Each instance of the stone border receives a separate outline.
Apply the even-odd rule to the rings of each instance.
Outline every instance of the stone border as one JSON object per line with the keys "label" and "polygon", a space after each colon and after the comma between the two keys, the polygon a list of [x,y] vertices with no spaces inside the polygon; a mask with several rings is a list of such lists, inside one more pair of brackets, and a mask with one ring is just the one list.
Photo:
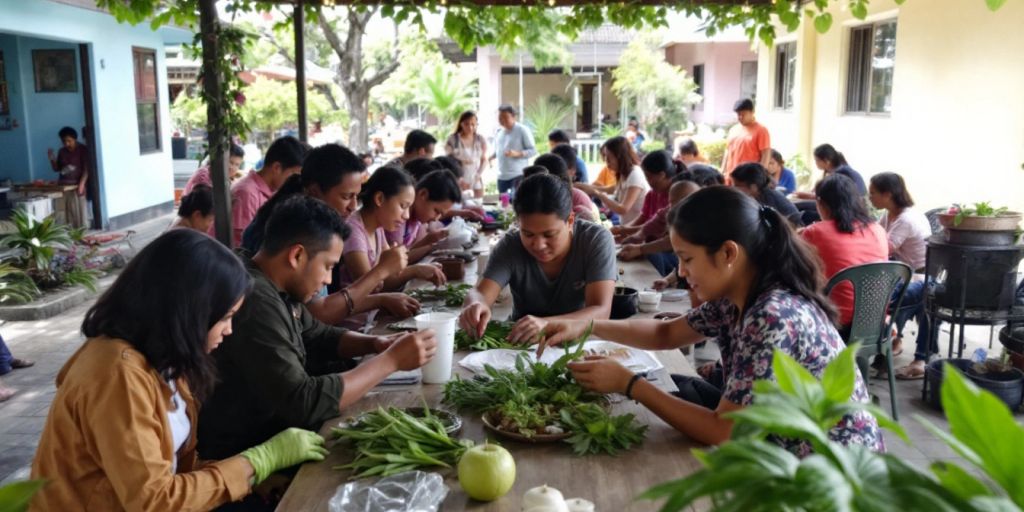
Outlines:
{"label": "stone border", "polygon": [[118,275],[116,271],[101,277],[97,283],[97,292],[92,292],[80,286],[62,289],[45,294],[31,303],[7,306],[0,306],[0,320],[11,321],[34,321],[47,319],[58,315],[70,309],[95,298],[112,284]]}

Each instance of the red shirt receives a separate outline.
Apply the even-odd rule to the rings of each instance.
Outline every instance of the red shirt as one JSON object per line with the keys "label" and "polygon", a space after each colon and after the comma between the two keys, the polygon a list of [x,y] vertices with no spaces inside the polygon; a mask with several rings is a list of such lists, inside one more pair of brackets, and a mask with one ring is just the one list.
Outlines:
{"label": "red shirt", "polygon": [[241,242],[242,234],[254,218],[258,209],[273,195],[273,191],[256,171],[251,171],[247,175],[234,184],[231,189],[232,203],[232,226],[234,237],[234,245],[238,246]]}
{"label": "red shirt", "polygon": [[[826,279],[830,279],[840,271],[852,266],[888,260],[888,241],[884,229],[878,224],[874,222],[851,233],[840,232],[833,220],[817,222],[804,229],[802,233],[805,239],[815,247],[824,265]],[[848,281],[835,287],[830,296],[833,302],[840,309],[840,326],[850,325],[853,316],[854,298],[852,286]]]}
{"label": "red shirt", "polygon": [[726,161],[722,171],[727,178],[735,167],[742,163],[751,162],[760,162],[762,151],[771,148],[769,131],[763,126],[755,122],[747,126],[737,124],[731,128],[728,136]]}
{"label": "red shirt", "polygon": [[190,178],[184,188],[184,195],[190,194],[195,187],[200,184],[208,186],[212,188],[212,180],[209,166],[203,166],[196,171]]}
{"label": "red shirt", "polygon": [[77,185],[81,180],[83,175],[87,173],[89,160],[87,148],[78,142],[73,150],[68,150],[67,147],[61,147],[58,152],[56,158],[59,174],[60,172],[59,184],[72,184]]}
{"label": "red shirt", "polygon": [[664,208],[669,207],[669,198],[668,191],[661,192],[651,189],[645,194],[640,216],[637,220],[636,225],[642,225],[653,218]]}

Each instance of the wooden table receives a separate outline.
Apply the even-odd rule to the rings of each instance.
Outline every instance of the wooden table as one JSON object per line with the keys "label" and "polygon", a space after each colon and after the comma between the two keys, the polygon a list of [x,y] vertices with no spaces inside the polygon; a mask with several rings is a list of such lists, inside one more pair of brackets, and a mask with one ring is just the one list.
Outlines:
{"label": "wooden table", "polygon": [[[634,501],[635,497],[655,484],[690,474],[700,468],[699,462],[690,454],[690,449],[699,446],[637,403],[623,399],[612,407],[615,414],[632,413],[650,427],[643,445],[613,457],[605,455],[574,456],[566,443],[528,444],[499,439],[485,431],[478,414],[463,414],[463,430],[457,435],[480,443],[487,439],[497,440],[513,454],[517,468],[515,485],[507,495],[491,503],[482,503],[471,500],[460,488],[455,470],[441,470],[450,491],[441,509],[446,511],[469,510],[519,512],[522,494],[532,487],[547,484],[561,490],[566,498],[581,497],[594,502],[599,511],[638,511],[657,510],[660,502]],[[351,462],[352,454],[344,445],[334,445],[325,461],[303,465],[279,505],[277,511],[326,511],[330,500],[340,486],[348,482],[349,472],[332,470],[332,466]],[[443,385],[416,385],[410,386],[379,386],[348,410],[343,417],[326,422],[320,433],[326,436],[341,421],[380,406],[421,406],[424,401],[431,406],[440,406]],[[660,387],[670,391],[675,389],[668,373],[694,375],[691,364],[679,350],[654,352],[665,368],[654,375],[654,382]],[[639,289],[650,286],[659,276],[647,262],[619,262],[625,272],[621,282]],[[662,303],[662,311],[685,311],[689,301]],[[494,309],[495,318],[503,318],[510,313],[511,304],[497,304]],[[457,374],[467,376],[471,374],[456,362],[467,353],[458,353],[454,367]],[[654,313],[639,313],[637,318],[650,317]],[[469,275],[466,280],[474,282],[475,276]]]}

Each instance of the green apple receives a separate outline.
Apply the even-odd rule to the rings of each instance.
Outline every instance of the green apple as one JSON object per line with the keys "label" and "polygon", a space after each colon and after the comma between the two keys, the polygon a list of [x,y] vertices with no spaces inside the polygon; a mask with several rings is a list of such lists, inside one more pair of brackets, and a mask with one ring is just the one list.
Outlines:
{"label": "green apple", "polygon": [[481,501],[492,501],[506,494],[513,486],[516,474],[515,462],[511,454],[501,446],[486,443],[467,450],[458,463],[458,474],[459,482],[464,491],[473,499]]}

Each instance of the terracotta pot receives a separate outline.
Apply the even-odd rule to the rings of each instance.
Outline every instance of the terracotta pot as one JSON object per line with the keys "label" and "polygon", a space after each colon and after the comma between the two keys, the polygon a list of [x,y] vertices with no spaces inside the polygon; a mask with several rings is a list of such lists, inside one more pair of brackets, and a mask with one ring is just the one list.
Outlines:
{"label": "terracotta pot", "polygon": [[447,279],[450,281],[463,279],[465,276],[466,266],[465,262],[462,258],[452,257],[434,260],[436,263],[440,264],[443,272]]}
{"label": "terracotta pot", "polygon": [[1022,218],[1021,212],[1006,212],[995,217],[964,216],[960,224],[954,226],[956,214],[938,214],[939,223],[946,229],[980,231],[1012,231],[1016,230]]}

